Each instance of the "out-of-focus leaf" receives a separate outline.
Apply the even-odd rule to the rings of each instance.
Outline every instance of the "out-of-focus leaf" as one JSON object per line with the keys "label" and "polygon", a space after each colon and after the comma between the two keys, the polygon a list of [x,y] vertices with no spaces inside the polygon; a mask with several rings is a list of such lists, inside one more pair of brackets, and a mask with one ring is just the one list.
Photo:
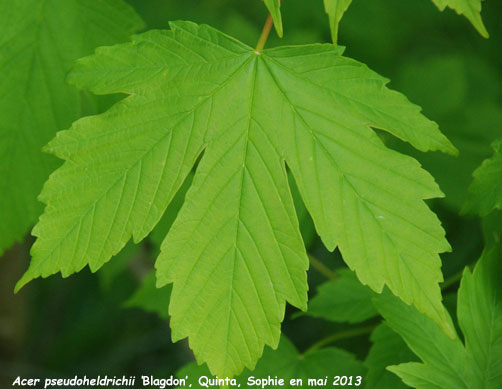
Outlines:
{"label": "out-of-focus leaf", "polygon": [[457,311],[459,324],[465,337],[465,346],[458,338],[450,339],[428,318],[417,312],[415,308],[406,305],[387,292],[374,299],[377,308],[391,328],[401,335],[411,349],[424,363],[407,363],[389,367],[390,370],[400,376],[406,384],[420,389],[431,388],[499,388],[502,381],[502,284],[499,277],[502,266],[502,248],[500,244],[484,252],[473,273],[467,268],[464,273],[458,295]]}
{"label": "out-of-focus leaf", "polygon": [[483,218],[483,233],[484,235],[486,248],[491,248],[501,243],[502,239],[502,211],[496,211],[491,213],[487,216]]}
{"label": "out-of-focus leaf", "polygon": [[[469,60],[463,56],[450,53],[424,56],[420,51],[420,56],[413,56],[403,59],[397,75],[393,81],[403,90],[416,101],[420,103],[428,114],[436,118],[444,118],[448,115],[455,115],[467,102],[472,84],[479,81],[471,76],[471,72],[480,68],[481,60]],[[493,76],[490,72],[488,77]],[[485,86],[482,80],[481,85]]]}
{"label": "out-of-focus leaf", "polygon": [[389,137],[385,139],[389,146],[416,157],[428,171],[432,173],[445,194],[445,198],[440,201],[456,212],[464,205],[467,195],[467,189],[472,180],[472,174],[482,161],[491,155],[490,144],[498,137],[502,137],[502,111],[496,102],[502,90],[501,84],[492,81],[500,77],[499,71],[483,58],[474,58],[456,53],[424,56],[423,52],[419,51],[420,57],[417,53],[405,60],[394,80],[398,88],[404,91],[414,100],[423,106],[425,111],[440,123],[443,131],[459,150],[459,156],[456,158],[438,153],[418,153],[407,145],[399,144]]}
{"label": "out-of-focus leaf", "polygon": [[455,10],[459,14],[464,15],[484,38],[488,38],[489,35],[484,25],[482,20],[481,15],[482,0],[432,0],[437,6],[441,12],[447,7]]}
{"label": "out-of-focus leaf", "polygon": [[377,315],[378,314],[372,302],[372,297],[376,294],[369,288],[361,284],[354,273],[348,269],[342,269],[337,271],[339,278],[328,281],[319,286],[316,295],[310,300],[306,314],[311,316],[325,319],[336,322],[343,322],[356,323],[364,321]]}
{"label": "out-of-focus leaf", "polygon": [[[360,382],[364,384],[366,369],[361,361],[357,360],[353,354],[341,349],[330,347],[316,350],[306,354],[301,354],[287,337],[282,336],[278,348],[274,350],[267,347],[253,371],[246,370],[236,379],[244,388],[250,376],[254,379],[265,379],[269,376],[273,378],[284,379],[284,387],[294,387],[289,384],[291,379],[301,379],[303,387],[307,387],[308,379],[323,380],[327,377],[327,386],[332,386],[333,376],[352,376],[352,383]],[[198,377],[205,375],[213,378],[205,365],[199,366],[194,362],[179,370],[176,376],[181,377],[189,376],[193,387],[201,387],[196,384]]]}
{"label": "out-of-focus leaf", "polygon": [[153,271],[143,278],[139,287],[131,297],[126,301],[124,305],[131,308],[140,308],[149,312],[158,314],[161,318],[168,319],[169,317],[169,310],[168,310],[172,286],[173,285],[169,285],[159,288],[156,287],[156,281],[155,274]]}
{"label": "out-of-focus leaf", "polygon": [[113,283],[121,273],[125,271],[130,260],[132,258],[137,255],[140,250],[140,246],[135,245],[131,242],[126,245],[123,250],[113,257],[113,260],[105,264],[101,270],[98,274],[100,285],[105,291],[109,290]]}
{"label": "out-of-focus leaf", "polygon": [[500,243],[484,253],[473,272],[467,269],[464,273],[458,293],[458,321],[464,335],[466,351],[475,365],[471,367],[475,374],[475,380],[470,387],[491,388],[500,388],[502,381],[502,284],[501,280],[502,260],[502,246]]}
{"label": "out-of-focus leaf", "polygon": [[473,174],[474,179],[469,188],[467,201],[463,210],[470,213],[477,213],[482,216],[485,216],[495,209],[502,209],[502,138],[492,143],[494,153],[492,157],[483,161],[480,167],[475,170]]}
{"label": "out-of-focus leaf", "polygon": [[241,379],[251,376],[258,377],[277,376],[285,379],[286,383],[292,378],[299,378],[303,379],[304,383],[308,382],[308,378],[323,379],[328,375],[328,380],[337,375],[354,376],[354,383],[356,376],[363,376],[366,370],[362,362],[356,359],[353,354],[344,350],[333,347],[322,348],[305,354],[301,354],[287,337],[283,336],[276,351],[269,348],[265,349],[264,353],[253,372],[246,371],[241,377]]}
{"label": "out-of-focus leaf", "polygon": [[398,377],[386,369],[388,366],[400,363],[413,361],[417,359],[400,336],[384,324],[380,324],[373,332],[371,336],[371,340],[373,344],[364,363],[368,370],[365,379],[367,389],[376,389],[391,388],[395,389],[408,388]]}
{"label": "out-of-focus leaf", "polygon": [[43,183],[59,163],[53,156],[42,153],[41,149],[58,131],[66,128],[81,115],[83,102],[81,93],[64,81],[74,60],[91,53],[98,46],[122,42],[144,25],[131,7],[121,0],[96,0],[90,1],[68,0],[0,0],[0,100],[0,254],[15,242],[21,239],[42,211],[42,204],[36,200]]}
{"label": "out-of-focus leaf", "polygon": [[299,224],[300,230],[305,246],[308,250],[317,235],[316,233],[314,224],[310,215],[304,204],[295,182],[293,177],[290,173],[288,176],[292,196]]}
{"label": "out-of-focus leaf", "polygon": [[[414,307],[404,304],[387,291],[374,298],[375,305],[385,319],[387,325],[401,336],[412,351],[422,360],[424,364],[414,362],[390,367],[389,370],[399,375],[407,385],[418,388],[459,388],[470,389],[468,385],[472,380],[471,370],[466,369],[468,360],[463,345],[458,338],[452,339],[446,336],[437,325],[424,315],[419,313]],[[426,386],[425,382],[429,382],[430,386]]]}

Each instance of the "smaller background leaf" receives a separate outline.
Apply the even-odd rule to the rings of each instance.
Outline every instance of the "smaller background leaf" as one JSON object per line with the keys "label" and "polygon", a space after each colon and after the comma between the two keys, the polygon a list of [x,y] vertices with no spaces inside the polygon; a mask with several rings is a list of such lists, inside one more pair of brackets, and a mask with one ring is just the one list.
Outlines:
{"label": "smaller background leaf", "polygon": [[464,212],[477,213],[484,217],[494,209],[502,209],[502,138],[492,143],[492,147],[494,151],[492,158],[485,160],[478,169],[475,170],[473,174],[474,179],[469,188],[467,200],[463,210]]}
{"label": "smaller background leaf", "polygon": [[294,204],[295,209],[299,223],[300,230],[305,246],[307,250],[311,247],[315,240],[317,236],[314,224],[310,215],[304,204],[295,182],[295,181],[291,174],[288,175],[288,180]]}
{"label": "smaller background leaf", "polygon": [[484,235],[486,248],[488,249],[492,247],[501,243],[502,239],[502,211],[495,211],[483,219],[483,233]]}
{"label": "smaller background leaf", "polygon": [[371,336],[371,340],[373,344],[364,363],[368,370],[366,377],[366,389],[392,388],[396,389],[407,388],[397,376],[386,370],[387,366],[400,363],[412,361],[417,359],[399,335],[393,331],[385,324],[380,324],[373,332]]}
{"label": "smaller background leaf", "polygon": [[[427,317],[417,311],[414,307],[407,305],[387,291],[374,298],[374,302],[378,310],[386,320],[387,325],[401,336],[409,347],[425,364],[410,363],[389,367],[391,371],[400,376],[407,385],[419,388],[462,388],[469,389],[469,382],[472,382],[471,371],[465,368],[467,359],[463,345],[458,338],[452,339],[445,335],[436,324]],[[429,382],[430,386],[426,386],[423,382]]]}
{"label": "smaller background leaf", "polygon": [[[307,387],[308,378],[323,379],[328,377],[327,386],[331,386],[333,376],[352,376],[355,384],[357,376],[361,376],[363,384],[366,370],[362,362],[357,360],[354,355],[347,351],[332,347],[320,349],[302,355],[287,337],[282,336],[278,348],[274,350],[268,347],[264,351],[263,355],[253,371],[245,370],[237,379],[242,388],[247,386],[247,379],[252,376],[256,379],[265,379],[269,376],[273,378],[284,379],[284,387],[294,387],[290,385],[290,379],[303,379],[302,387]],[[198,378],[203,375],[213,378],[205,364],[198,366],[195,362],[187,365],[178,371],[177,377],[182,378],[188,376],[192,387],[203,387],[197,384]]]}
{"label": "smaller background leaf", "polygon": [[473,370],[476,374],[475,387],[498,388],[502,382],[502,284],[500,280],[500,270],[502,266],[502,248],[499,244],[490,250],[485,251],[478,264],[472,274],[468,268],[464,273],[458,293],[458,317],[460,326],[465,337],[466,351],[478,368]]}
{"label": "smaller background leaf", "polygon": [[281,0],[264,0],[265,4],[267,7],[274,21],[274,25],[278,35],[282,38],[283,34],[282,18],[280,10],[280,6]]}
{"label": "smaller background leaf", "polygon": [[502,380],[502,287],[498,276],[502,261],[502,247],[497,243],[493,248],[484,252],[472,273],[468,268],[464,272],[458,294],[457,313],[459,325],[465,338],[465,347],[460,339],[450,339],[428,318],[420,314],[411,306],[407,306],[387,292],[373,299],[377,308],[387,321],[388,325],[402,337],[413,352],[422,359],[423,363],[407,363],[389,367],[389,370],[401,377],[406,384],[418,388],[499,388]]}
{"label": "smaller background leaf", "polygon": [[433,0],[434,4],[442,11],[447,7],[448,7],[454,10],[459,14],[464,15],[473,25],[477,30],[484,38],[488,38],[489,35],[485,27],[481,18],[481,14],[482,0]]}
{"label": "smaller background leaf", "polygon": [[252,375],[256,377],[278,376],[285,379],[285,383],[292,378],[302,378],[305,385],[309,378],[329,378],[337,375],[354,376],[364,376],[366,370],[362,362],[357,360],[354,355],[347,351],[333,347],[319,349],[309,353],[301,354],[298,351],[288,338],[282,336],[277,350],[266,348],[262,357],[253,372],[245,371],[241,378]]}
{"label": "smaller background leaf", "polygon": [[169,304],[172,286],[171,284],[157,289],[156,284],[155,274],[153,271],[143,279],[140,286],[130,298],[125,302],[124,306],[131,308],[140,308],[149,312],[158,314],[162,319],[169,319]]}
{"label": "smaller background leaf", "polygon": [[338,36],[338,26],[340,22],[343,15],[351,4],[352,0],[324,0],[324,4],[326,12],[329,17],[330,28],[332,40],[335,45],[337,44]]}
{"label": "smaller background leaf", "polygon": [[111,261],[107,262],[97,274],[99,279],[100,285],[103,291],[108,291],[112,288],[115,281],[119,276],[127,267],[132,258],[137,257],[142,247],[129,242],[117,255],[113,257]]}
{"label": "smaller background leaf", "polygon": [[373,291],[366,286],[361,284],[354,273],[348,269],[341,269],[336,272],[340,278],[323,283],[318,289],[318,293],[310,300],[306,314],[314,317],[317,317],[336,322],[343,322],[356,323],[364,321],[377,315],[378,314],[372,302],[371,298],[375,295]]}

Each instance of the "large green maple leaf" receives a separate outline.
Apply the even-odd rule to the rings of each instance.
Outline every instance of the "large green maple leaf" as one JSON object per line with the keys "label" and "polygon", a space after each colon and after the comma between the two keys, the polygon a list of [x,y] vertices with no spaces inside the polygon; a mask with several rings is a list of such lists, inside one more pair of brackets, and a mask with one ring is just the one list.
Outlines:
{"label": "large green maple leaf", "polygon": [[98,46],[124,41],[144,24],[129,5],[120,0],[0,0],[0,71],[2,75],[0,83],[0,216],[0,253],[22,237],[41,212],[43,207],[36,199],[50,172],[58,166],[57,159],[41,152],[41,148],[60,130],[66,128],[81,115],[81,96],[75,87],[65,84],[66,74],[76,59],[89,54]]}
{"label": "large green maple leaf", "polygon": [[153,31],[133,37],[133,43],[97,49],[96,55],[79,60],[69,77],[70,82],[99,94],[123,92],[131,95],[102,115],[77,120],[69,131],[60,132],[46,149],[66,161],[49,179],[40,197],[48,205],[33,232],[38,238],[32,249],[32,263],[16,288],[35,278],[61,272],[64,277],[89,265],[93,272],[119,251],[131,236],[138,242],[153,229],[198,158],[202,157],[183,206],[165,240],[156,264],[158,286],[173,283],[170,307],[173,340],[188,337],[198,361],[207,361],[212,372],[221,376],[238,374],[245,366],[252,368],[266,344],[277,347],[286,301],[302,309],[306,309],[308,261],[300,233],[287,178],[285,161],[291,170],[307,208],[325,245],[332,251],[338,245],[345,260],[363,282],[378,292],[387,284],[394,293],[434,319],[448,334],[453,332],[442,303],[438,284],[442,279],[438,253],[450,249],[438,220],[422,200],[442,195],[434,180],[415,160],[386,148],[371,127],[382,128],[422,150],[457,151],[432,123],[402,95],[385,87],[386,80],[356,61],[342,56],[342,49],[329,44],[279,48],[259,52],[214,29],[187,22],[175,22],[169,31]]}

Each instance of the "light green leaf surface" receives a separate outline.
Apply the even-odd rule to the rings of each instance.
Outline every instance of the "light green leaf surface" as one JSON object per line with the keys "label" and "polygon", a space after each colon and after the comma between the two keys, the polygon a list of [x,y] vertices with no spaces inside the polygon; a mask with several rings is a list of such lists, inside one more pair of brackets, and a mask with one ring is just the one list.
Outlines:
{"label": "light green leaf surface", "polygon": [[324,0],[324,4],[327,15],[328,14],[330,26],[331,35],[333,43],[336,45],[338,40],[338,26],[340,22],[343,15],[351,4],[352,0]]}
{"label": "light green leaf surface", "polygon": [[502,264],[502,251],[500,244],[484,253],[472,274],[467,268],[462,279],[458,295],[458,306],[457,310],[459,323],[465,338],[465,346],[458,338],[450,339],[427,317],[419,313],[413,308],[404,304],[389,293],[375,298],[375,304],[391,328],[402,336],[405,342],[424,363],[408,363],[389,367],[389,369],[403,379],[406,384],[418,388],[499,388],[502,381],[502,286],[499,275]]}
{"label": "light green leaf surface", "polygon": [[395,389],[408,388],[398,377],[386,369],[388,366],[404,362],[408,362],[416,360],[415,356],[408,347],[399,335],[393,331],[385,324],[380,324],[373,332],[371,336],[371,340],[373,344],[364,363],[368,370],[365,377],[366,389],[373,389],[391,388]]}
{"label": "light green leaf surface", "polygon": [[273,18],[275,28],[279,37],[283,37],[283,29],[281,12],[280,10],[281,0],[264,0],[265,4]]}
{"label": "light green leaf surface", "polygon": [[441,12],[447,7],[448,7],[454,10],[459,14],[464,15],[472,24],[480,34],[482,36],[486,38],[490,37],[483,23],[481,16],[482,0],[432,0]]}
{"label": "light green leaf surface", "polygon": [[469,188],[467,201],[463,209],[464,212],[477,213],[482,216],[485,216],[495,209],[502,209],[502,138],[492,143],[494,153],[492,157],[483,161],[480,167],[475,170],[473,174],[474,179]]}
{"label": "light green leaf surface", "polygon": [[123,0],[100,0],[94,1],[72,0],[0,0],[0,113],[0,249],[0,253],[22,238],[44,208],[36,199],[48,174],[60,164],[53,156],[42,153],[41,149],[54,135],[56,131],[66,128],[80,116],[82,100],[78,90],[64,83],[66,74],[74,60],[91,53],[95,47],[125,41],[131,33],[142,27],[142,21]]}
{"label": "light green leaf surface", "polygon": [[341,56],[342,49],[329,44],[270,49],[261,53],[211,28],[187,22],[175,22],[169,31],[153,31],[133,37],[133,43],[97,49],[96,55],[79,60],[69,78],[73,84],[100,94],[123,92],[131,95],[102,115],[84,118],[74,123],[70,130],[61,132],[46,148],[66,161],[48,180],[41,197],[48,206],[33,232],[38,238],[32,249],[33,263],[18,284],[17,289],[34,278],[61,272],[64,277],[89,265],[94,272],[119,251],[132,235],[137,243],[152,230],[200,156],[202,156],[183,206],[165,240],[156,264],[158,287],[174,282],[170,306],[172,336],[175,341],[187,337],[199,363],[207,361],[212,372],[223,376],[239,374],[245,366],[252,369],[266,344],[277,347],[286,302],[305,310],[307,299],[306,271],[308,262],[299,230],[284,164],[289,166],[305,204],[324,243],[331,251],[338,245],[345,260],[363,282],[379,292],[386,284],[407,303],[412,303],[435,320],[447,333],[453,333],[441,300],[438,283],[442,280],[438,253],[450,249],[438,220],[422,200],[442,195],[432,177],[411,158],[387,149],[369,126],[381,128],[423,150],[457,151],[430,121],[402,95],[385,87],[387,81],[357,61]]}
{"label": "light green leaf surface", "polygon": [[336,322],[343,322],[356,323],[364,321],[377,315],[378,314],[373,304],[372,299],[374,292],[366,286],[361,284],[354,273],[347,269],[342,269],[337,271],[338,278],[334,280],[328,281],[319,286],[317,294],[309,301],[307,315],[321,318]]}

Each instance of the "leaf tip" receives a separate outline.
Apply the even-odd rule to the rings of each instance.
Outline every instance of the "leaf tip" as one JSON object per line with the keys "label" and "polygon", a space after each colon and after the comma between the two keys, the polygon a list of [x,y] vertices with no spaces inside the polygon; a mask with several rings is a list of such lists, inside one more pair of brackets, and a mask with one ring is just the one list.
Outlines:
{"label": "leaf tip", "polygon": [[14,289],[14,293],[16,294],[27,284],[35,278],[34,276],[29,273],[31,273],[29,269],[28,269],[18,281],[15,286]]}
{"label": "leaf tip", "polygon": [[283,29],[282,24],[275,24],[275,28],[278,36],[280,37],[278,38],[283,38]]}
{"label": "leaf tip", "polygon": [[445,151],[449,154],[455,157],[458,157],[460,153],[458,149],[451,143],[450,143],[447,150]]}
{"label": "leaf tip", "polygon": [[[447,154],[455,157],[459,156],[459,151],[455,145],[443,134],[441,132],[442,138],[442,140],[439,145],[438,145],[436,150],[440,151]],[[435,149],[431,149],[432,152]]]}
{"label": "leaf tip", "polygon": [[477,24],[473,19],[472,23],[475,27],[478,32],[483,38],[488,39],[490,38],[490,36],[481,18],[482,17],[479,17],[479,21]]}

